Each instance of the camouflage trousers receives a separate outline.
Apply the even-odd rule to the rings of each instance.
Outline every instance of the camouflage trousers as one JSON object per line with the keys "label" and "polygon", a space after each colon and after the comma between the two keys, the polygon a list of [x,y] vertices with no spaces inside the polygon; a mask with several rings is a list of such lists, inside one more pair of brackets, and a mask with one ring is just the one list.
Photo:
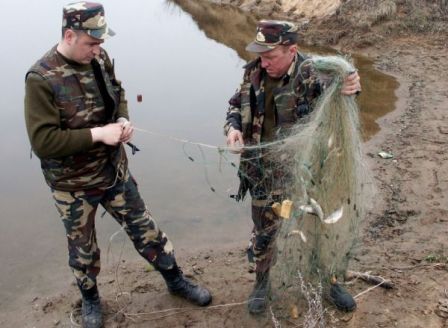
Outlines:
{"label": "camouflage trousers", "polygon": [[64,224],[68,242],[69,264],[81,289],[89,289],[96,284],[96,278],[100,271],[100,250],[97,244],[95,225],[95,216],[98,206],[102,205],[106,210],[124,229],[132,241],[139,254],[158,269],[171,269],[175,263],[173,246],[167,237],[158,227],[151,215],[140,195],[135,181],[128,171],[124,179],[118,182],[112,187],[108,189],[93,189],[71,192],[52,190],[52,194],[58,211]]}
{"label": "camouflage trousers", "polygon": [[274,213],[271,206],[274,202],[274,200],[262,200],[252,199],[252,218],[254,225],[252,232],[252,236],[247,251],[250,264],[250,271],[253,271],[263,273],[268,271],[275,264],[277,252],[276,243],[276,237],[282,222],[280,218]]}
{"label": "camouflage trousers", "polygon": [[[271,205],[276,202],[281,203],[283,199],[287,199],[287,192],[286,188],[291,182],[289,174],[289,170],[282,169],[287,166],[289,162],[284,158],[264,156],[262,160],[257,159],[246,163],[248,170],[245,175],[249,178],[250,184],[249,190],[252,200],[251,205],[253,225],[252,236],[247,251],[250,264],[250,271],[254,271],[262,273],[267,272],[275,264],[277,254],[276,239],[282,220],[274,212]],[[282,159],[280,164],[279,159]]]}

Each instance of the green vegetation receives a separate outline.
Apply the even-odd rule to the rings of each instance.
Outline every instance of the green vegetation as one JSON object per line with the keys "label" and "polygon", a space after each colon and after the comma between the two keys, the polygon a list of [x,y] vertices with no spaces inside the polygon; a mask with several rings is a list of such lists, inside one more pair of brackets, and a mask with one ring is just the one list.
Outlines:
{"label": "green vegetation", "polygon": [[425,261],[429,263],[443,263],[448,264],[448,257],[443,250],[430,254],[425,257],[424,260]]}

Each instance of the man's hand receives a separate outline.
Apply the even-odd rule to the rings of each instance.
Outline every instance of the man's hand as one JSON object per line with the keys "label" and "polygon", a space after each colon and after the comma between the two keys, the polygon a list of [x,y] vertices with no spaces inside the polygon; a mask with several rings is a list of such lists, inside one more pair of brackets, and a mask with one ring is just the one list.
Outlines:
{"label": "man's hand", "polygon": [[122,135],[123,131],[122,124],[120,123],[112,123],[106,125],[102,127],[96,127],[91,129],[92,140],[95,144],[95,142],[101,142],[108,145],[114,146],[121,142]]}
{"label": "man's hand", "polygon": [[134,128],[131,122],[123,118],[120,118],[116,121],[119,122],[121,124],[122,128],[122,135],[120,141],[121,142],[125,143],[129,142],[132,138],[133,136]]}
{"label": "man's hand", "polygon": [[242,151],[241,147],[243,147],[244,143],[243,139],[242,132],[238,130],[231,127],[227,135],[227,144],[230,148],[234,148],[230,151],[235,154],[241,153]]}
{"label": "man's hand", "polygon": [[360,77],[359,76],[357,72],[357,70],[349,75],[345,78],[344,83],[341,89],[341,93],[344,95],[351,95],[356,94],[356,93],[361,91]]}

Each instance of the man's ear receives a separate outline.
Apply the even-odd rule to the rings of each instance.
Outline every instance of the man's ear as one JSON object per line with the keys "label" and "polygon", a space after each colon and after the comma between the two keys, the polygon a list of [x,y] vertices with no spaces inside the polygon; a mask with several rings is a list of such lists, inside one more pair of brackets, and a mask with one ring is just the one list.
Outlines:
{"label": "man's ear", "polygon": [[293,44],[295,45],[292,45],[289,47],[289,51],[290,53],[295,54],[297,52],[298,48],[296,44]]}
{"label": "man's ear", "polygon": [[76,37],[76,33],[72,30],[71,29],[67,29],[64,34],[64,39],[67,44],[70,45],[73,43]]}

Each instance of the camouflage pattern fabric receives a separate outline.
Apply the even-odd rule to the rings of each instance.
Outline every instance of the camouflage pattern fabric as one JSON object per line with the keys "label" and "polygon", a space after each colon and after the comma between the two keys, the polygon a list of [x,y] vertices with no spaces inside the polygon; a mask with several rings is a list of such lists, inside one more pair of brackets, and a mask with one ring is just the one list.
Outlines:
{"label": "camouflage pattern fabric", "polygon": [[[77,69],[64,60],[54,47],[27,72],[38,74],[50,84],[53,92],[53,103],[60,113],[60,129],[72,129],[91,128],[104,125],[115,121],[122,102],[124,95],[121,85],[115,78],[112,66],[106,52],[102,49],[97,61],[104,79],[109,97],[112,103],[112,113],[106,112],[105,103],[100,91],[92,69]],[[121,175],[127,170],[127,158],[122,145],[112,147],[98,142],[94,147],[81,153],[61,158],[41,158],[41,165],[46,181],[50,187],[58,190],[69,191],[110,186]]]}
{"label": "camouflage pattern fabric", "polygon": [[99,204],[104,207],[124,229],[129,236],[139,254],[157,269],[171,269],[175,263],[173,246],[168,238],[158,227],[147,208],[138,191],[136,182],[127,170],[123,180],[118,181],[116,185],[109,189],[93,189],[71,192],[52,190],[52,194],[65,227],[68,242],[69,256],[69,264],[76,278],[78,285],[83,289],[89,289],[96,284],[96,278],[100,271],[100,250],[97,244],[95,225],[95,214]]}
{"label": "camouflage pattern fabric", "polygon": [[[283,86],[274,90],[274,104],[277,115],[277,123],[276,136],[280,138],[288,133],[288,128],[292,127],[297,121],[310,113],[321,91],[321,86],[310,65],[304,65],[299,69],[301,63],[307,58],[298,52],[295,58],[283,80]],[[226,135],[231,127],[242,132],[245,145],[255,145],[260,144],[263,124],[265,105],[264,82],[265,70],[261,68],[261,61],[258,59],[245,66],[245,72],[242,84],[234,96],[230,99],[227,114],[227,119],[224,129]],[[266,174],[265,170],[273,167],[269,165],[263,165],[263,155],[260,150],[252,150],[243,152],[241,158],[239,172],[241,183],[239,197],[243,198],[247,190],[254,190],[259,186],[261,179],[272,181],[275,185],[270,187],[265,184],[266,189],[273,190],[281,187],[278,180],[271,177],[283,176],[283,172],[272,172],[272,174]],[[264,195],[269,194],[265,190]]]}
{"label": "camouflage pattern fabric", "polygon": [[298,40],[298,26],[290,22],[285,21],[273,20],[261,20],[257,25],[256,36],[255,40],[249,44],[245,49],[250,52],[260,53],[268,51],[273,49],[279,45],[289,45],[296,44]]}
{"label": "camouflage pattern fabric", "polygon": [[[281,224],[281,219],[273,211],[271,206],[274,201],[258,200],[252,199],[252,217],[254,225],[250,242],[247,250],[250,266],[250,271],[254,271],[263,273],[269,271],[270,267],[275,264],[277,251],[275,240]],[[279,197],[273,197],[278,201]]]}
{"label": "camouflage pattern fabric", "polygon": [[[280,168],[279,159],[283,165],[287,165],[288,158],[270,158],[266,150],[253,149],[244,151],[241,156],[239,171],[240,185],[237,199],[243,199],[248,190],[251,194],[252,202],[252,219],[254,223],[253,235],[249,248],[249,259],[253,258],[256,264],[256,271],[264,273],[274,261],[275,237],[279,222],[270,207],[274,201],[280,201],[286,197],[287,192],[286,188],[291,178]],[[277,114],[276,137],[280,138],[288,133],[288,129],[311,112],[316,101],[321,92],[321,85],[313,71],[311,65],[299,65],[307,58],[298,52],[287,73],[283,78],[282,86],[274,90],[274,106]],[[227,120],[224,128],[226,135],[231,127],[242,132],[245,145],[260,145],[265,108],[264,77],[266,73],[261,67],[261,61],[258,59],[247,64],[242,84],[239,89],[229,102],[230,106],[227,112]]]}
{"label": "camouflage pattern fabric", "polygon": [[103,7],[100,3],[95,3],[82,1],[66,5],[63,9],[63,22],[62,24],[63,28],[70,28],[74,30],[80,30],[97,39],[105,39],[116,34],[108,26],[105,20],[105,12]]}

